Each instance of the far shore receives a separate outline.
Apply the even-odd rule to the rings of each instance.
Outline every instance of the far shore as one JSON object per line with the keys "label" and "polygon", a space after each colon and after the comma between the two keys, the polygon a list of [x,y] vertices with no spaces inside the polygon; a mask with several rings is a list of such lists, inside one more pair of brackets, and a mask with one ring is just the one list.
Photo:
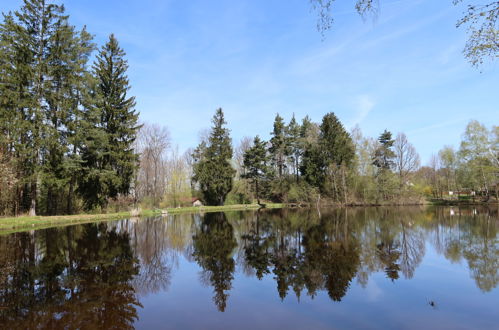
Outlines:
{"label": "far shore", "polygon": [[[291,207],[315,207],[315,204],[294,204],[270,203],[268,204],[243,204],[219,206],[179,207],[175,208],[159,209],[142,210],[137,213],[128,211],[124,212],[96,214],[83,214],[71,215],[49,216],[25,216],[0,218],[0,235],[39,229],[68,226],[78,224],[117,220],[125,218],[146,217],[165,215],[186,214],[233,211],[255,210],[263,208],[272,209]],[[497,204],[496,201],[486,203],[482,202],[434,200],[419,203],[393,204],[358,204],[337,205],[321,204],[321,207],[355,207],[400,206],[431,205],[452,206],[469,206]]]}

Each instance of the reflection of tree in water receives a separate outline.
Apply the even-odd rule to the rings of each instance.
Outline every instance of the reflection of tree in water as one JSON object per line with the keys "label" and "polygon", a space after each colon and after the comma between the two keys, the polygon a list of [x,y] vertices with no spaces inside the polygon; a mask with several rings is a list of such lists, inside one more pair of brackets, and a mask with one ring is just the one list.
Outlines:
{"label": "reflection of tree in water", "polygon": [[414,226],[412,222],[407,220],[400,220],[401,229],[400,238],[401,254],[400,267],[402,272],[407,279],[413,278],[416,269],[422,261],[425,251],[425,243],[424,245],[425,238],[422,232]]}
{"label": "reflection of tree in water", "polygon": [[104,329],[115,328],[125,329],[132,328],[137,316],[136,306],[140,306],[133,289],[129,282],[138,271],[138,265],[130,247],[128,235],[107,230],[106,224],[71,227],[38,231],[39,235],[23,233],[0,238],[3,244],[3,252],[10,255],[8,262],[0,266],[10,273],[0,285],[0,305],[6,307],[0,311],[0,323],[6,328],[64,328],[70,326],[74,328]]}
{"label": "reflection of tree in water", "polygon": [[452,217],[442,217],[447,223],[449,230],[440,233],[434,238],[435,244],[442,245],[444,250],[445,256],[454,262],[458,262],[464,258],[467,262],[471,273],[471,277],[475,280],[477,286],[484,292],[490,291],[499,284],[499,246],[497,237],[498,221],[497,214],[489,214],[485,210],[476,215],[470,216],[467,209],[459,210],[460,215]]}
{"label": "reflection of tree in water", "polygon": [[464,236],[463,255],[467,260],[472,276],[475,280],[477,285],[482,291],[486,292],[490,291],[498,285],[499,281],[499,242],[497,236],[497,217],[495,221],[489,217],[487,216],[480,219],[476,219],[468,224],[469,229]]}
{"label": "reflection of tree in water", "polygon": [[232,254],[237,245],[234,235],[232,226],[227,220],[224,213],[207,213],[198,231],[193,237],[194,258],[203,269],[203,278],[213,286],[215,294],[213,299],[219,311],[225,311],[227,300],[229,295],[228,291],[232,288],[232,281],[234,277],[235,263]]}
{"label": "reflection of tree in water", "polygon": [[344,218],[338,220],[337,213],[329,217],[324,217],[319,225],[313,226],[307,231],[303,240],[303,244],[305,248],[303,267],[303,271],[305,280],[305,284],[310,294],[314,296],[317,289],[326,289],[331,299],[335,301],[340,301],[345,295],[349,287],[351,281],[355,276],[359,263],[359,256],[358,243],[352,234],[351,228],[348,228],[348,220]]}
{"label": "reflection of tree in water", "polygon": [[138,275],[133,278],[133,285],[139,295],[144,296],[150,293],[154,293],[167,290],[170,283],[173,259],[167,254],[172,250],[168,249],[165,232],[167,225],[165,221],[147,220],[134,223],[131,233],[133,245],[136,255],[140,262],[141,267]]}
{"label": "reflection of tree in water", "polygon": [[451,218],[447,209],[427,210],[404,208],[369,208],[322,211],[322,217],[312,210],[286,210],[224,215],[219,213],[136,221],[122,221],[115,224],[77,226],[0,236],[0,307],[0,323],[3,328],[55,328],[68,326],[83,328],[131,328],[137,317],[138,295],[167,290],[176,259],[183,255],[188,261],[195,261],[203,268],[202,279],[214,288],[214,301],[220,312],[225,310],[234,275],[236,261],[251,275],[261,279],[268,275],[274,278],[279,296],[284,299],[292,289],[299,299],[302,291],[313,297],[320,291],[327,291],[332,300],[340,301],[345,295],[355,275],[360,284],[367,285],[370,274],[383,271],[391,281],[401,277],[412,278],[425,253],[425,241],[430,242],[438,253],[455,262],[465,261],[477,286],[486,293],[499,284],[499,245],[497,239],[498,215],[480,211],[479,215],[467,214],[465,208]]}
{"label": "reflection of tree in water", "polygon": [[255,223],[255,230],[250,230],[248,234],[243,235],[243,238],[246,243],[244,247],[244,257],[247,265],[254,269],[257,278],[261,280],[265,274],[269,274],[270,259],[271,255],[269,251],[271,247],[274,236],[265,236],[261,232],[261,222],[259,218],[259,213],[257,213],[257,217]]}
{"label": "reflection of tree in water", "polygon": [[384,268],[387,277],[393,281],[399,278],[399,274],[400,268],[399,264],[397,263],[401,255],[398,243],[391,239],[387,241],[383,241],[377,245],[377,254],[380,261]]}
{"label": "reflection of tree in water", "polygon": [[[302,290],[306,288],[309,295],[313,297],[320,290],[327,290],[332,300],[340,301],[347,291],[351,281],[354,277],[359,263],[358,244],[349,230],[347,221],[338,219],[335,215],[323,217],[320,221],[295,221],[300,225],[292,227],[293,221],[286,222],[282,219],[271,217],[263,220],[257,219],[256,229],[244,237],[248,242],[245,255],[247,259],[246,263],[254,267],[259,280],[272,269],[277,286],[279,296],[284,299],[291,287],[299,299]],[[266,229],[263,233],[260,227]],[[258,222],[264,223],[262,227]]]}

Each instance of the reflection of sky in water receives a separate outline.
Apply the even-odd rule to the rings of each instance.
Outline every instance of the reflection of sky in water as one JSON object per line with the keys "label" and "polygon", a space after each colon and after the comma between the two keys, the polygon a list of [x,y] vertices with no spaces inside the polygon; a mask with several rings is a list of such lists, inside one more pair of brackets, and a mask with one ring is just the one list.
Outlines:
{"label": "reflection of sky in water", "polygon": [[[36,259],[39,264],[46,260],[47,242],[60,241],[62,251],[66,248],[67,236],[71,231],[73,254],[84,253],[86,259],[92,259],[91,246],[102,244],[102,251],[110,251],[122,244],[122,252],[130,248],[140,265],[139,272],[126,282],[142,306],[135,305],[136,319],[129,324],[140,329],[219,329],[223,328],[254,329],[266,328],[311,329],[347,328],[354,329],[386,328],[397,329],[494,329],[499,323],[498,255],[497,228],[499,230],[497,213],[486,213],[473,217],[471,212],[463,211],[461,216],[450,215],[449,209],[422,210],[418,209],[373,209],[364,210],[323,212],[322,218],[299,211],[262,213],[257,224],[255,213],[229,213],[226,217],[214,215],[203,217],[190,215],[135,221],[126,220],[107,223],[96,236],[84,236],[85,230],[95,225],[69,227],[58,230],[35,232],[34,239],[20,234],[36,243]],[[258,279],[248,253],[252,242],[267,242],[268,272]],[[83,268],[81,278],[95,279],[114,265],[103,256],[90,268]],[[285,295],[278,288],[276,264],[286,259],[285,267],[289,286]],[[292,284],[299,282],[301,271],[308,282],[319,283],[312,298],[306,285],[302,287],[298,298]],[[223,287],[224,302],[215,299],[217,285]],[[64,304],[71,304],[69,294],[59,310],[53,315],[64,315]],[[347,266],[349,259],[357,263],[353,273]],[[113,227],[122,241],[113,240]],[[45,243],[45,233],[56,235]],[[102,297],[92,296],[97,307]],[[50,270],[47,263],[39,271]],[[76,296],[77,307],[82,300]],[[77,261],[73,272],[78,272]],[[70,290],[78,291],[78,285]],[[343,289],[336,286],[349,285]],[[120,249],[115,254],[119,259]]]}
{"label": "reflection of sky in water", "polygon": [[[372,274],[366,287],[362,288],[355,280],[347,294],[341,302],[331,301],[326,292],[322,291],[312,299],[305,294],[301,295],[299,303],[292,292],[281,302],[272,274],[266,275],[262,280],[237,273],[228,300],[228,306],[224,313],[219,313],[212,301],[213,289],[201,284],[199,280],[199,267],[194,263],[182,259],[172,281],[169,291],[154,295],[150,295],[141,301],[144,307],[139,312],[139,319],[135,326],[142,329],[161,328],[166,325],[170,328],[193,328],[214,329],[236,327],[240,329],[272,328],[305,329],[353,328],[358,329],[381,328],[434,329],[438,328],[457,329],[494,329],[499,323],[498,305],[499,295],[497,288],[493,292],[484,293],[475,285],[464,262],[453,264],[444,259],[428,245],[424,259],[416,271],[414,278],[408,280],[401,278],[394,282],[386,278],[384,273]],[[429,304],[432,300],[435,304],[434,308]]]}
{"label": "reflection of sky in water", "polygon": [[489,292],[484,292],[478,288],[470,273],[467,261],[462,258],[456,262],[449,261],[434,247],[435,231],[427,230],[424,236],[424,255],[421,262],[414,271],[412,278],[408,279],[401,275],[397,280],[391,281],[382,270],[370,274],[367,283],[362,287],[354,277],[347,293],[340,302],[332,301],[325,291],[320,291],[312,298],[302,291],[299,301],[291,288],[282,302],[277,291],[275,274],[271,273],[258,280],[255,275],[244,274],[242,266],[238,265],[229,295],[225,313],[218,312],[212,300],[213,288],[202,284],[200,280],[200,269],[196,262],[192,262],[182,259],[174,273],[170,290],[162,294],[150,296],[143,300],[144,308],[140,312],[140,319],[135,325],[140,328],[161,327],[162,322],[157,315],[163,311],[166,323],[173,328],[230,328],[236,325],[238,329],[277,328],[302,329],[349,328],[365,329],[374,328],[392,328],[425,329],[436,328],[468,329],[495,328],[499,322],[498,308],[499,294],[497,287]]}

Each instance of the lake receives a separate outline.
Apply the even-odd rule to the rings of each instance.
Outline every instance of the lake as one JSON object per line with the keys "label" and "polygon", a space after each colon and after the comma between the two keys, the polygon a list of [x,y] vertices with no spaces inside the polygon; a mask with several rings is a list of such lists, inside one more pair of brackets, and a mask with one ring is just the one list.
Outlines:
{"label": "lake", "polygon": [[498,209],[427,207],[373,208],[339,209],[291,209],[181,215],[142,219],[132,219],[31,231],[0,236],[0,329],[60,328],[101,329],[355,329],[499,329],[499,222]]}

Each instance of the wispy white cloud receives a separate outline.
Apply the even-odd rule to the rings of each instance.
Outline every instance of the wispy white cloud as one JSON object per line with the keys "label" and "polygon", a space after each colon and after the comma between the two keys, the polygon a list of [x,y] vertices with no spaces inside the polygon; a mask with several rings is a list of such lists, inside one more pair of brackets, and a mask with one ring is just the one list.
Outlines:
{"label": "wispy white cloud", "polygon": [[378,301],[381,296],[383,295],[383,291],[381,289],[377,284],[375,280],[376,279],[371,279],[366,287],[366,289],[368,301],[373,302]]}
{"label": "wispy white cloud", "polygon": [[447,121],[439,122],[438,123],[425,126],[414,129],[407,132],[407,134],[413,135],[415,136],[419,134],[436,131],[446,127],[452,126],[456,124],[463,123],[467,120],[469,119],[465,118],[454,118],[452,119]]}
{"label": "wispy white cloud", "polygon": [[358,97],[357,95],[355,102],[354,101],[356,111],[354,116],[349,122],[349,127],[352,127],[356,125],[361,123],[369,114],[373,109],[375,107],[375,103],[374,98],[368,95],[359,95]]}

